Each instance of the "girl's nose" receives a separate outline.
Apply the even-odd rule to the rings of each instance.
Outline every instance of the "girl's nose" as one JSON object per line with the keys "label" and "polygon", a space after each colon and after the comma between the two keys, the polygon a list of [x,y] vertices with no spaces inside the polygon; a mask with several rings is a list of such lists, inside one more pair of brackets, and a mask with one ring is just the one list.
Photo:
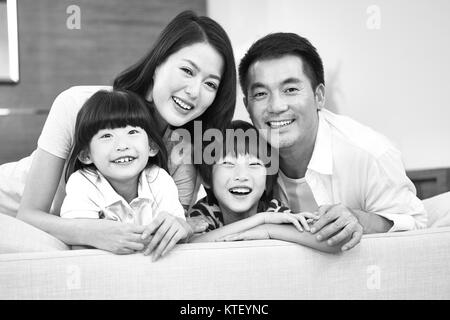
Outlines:
{"label": "girl's nose", "polygon": [[116,144],[116,150],[119,151],[124,151],[129,149],[128,143],[127,143],[125,139],[118,139],[117,143]]}
{"label": "girl's nose", "polygon": [[236,166],[234,174],[234,180],[239,181],[248,181],[248,176],[246,170],[243,166],[237,165],[239,166]]}

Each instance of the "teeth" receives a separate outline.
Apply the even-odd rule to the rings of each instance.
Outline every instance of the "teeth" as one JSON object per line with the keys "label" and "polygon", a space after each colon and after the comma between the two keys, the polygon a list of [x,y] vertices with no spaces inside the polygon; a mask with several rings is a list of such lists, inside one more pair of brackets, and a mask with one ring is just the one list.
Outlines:
{"label": "teeth", "polygon": [[231,188],[229,191],[233,193],[243,194],[247,194],[251,192],[251,189],[246,187],[234,187],[236,188]]}
{"label": "teeth", "polygon": [[286,126],[292,123],[295,120],[287,120],[283,121],[272,121],[268,122],[271,128],[278,128]]}
{"label": "teeth", "polygon": [[114,160],[114,163],[124,163],[129,162],[134,160],[134,158],[132,157],[124,157],[120,158],[116,160]]}
{"label": "teeth", "polygon": [[191,110],[193,107],[183,102],[183,101],[176,97],[173,97],[173,99],[177,105],[178,105],[182,108],[186,110]]}

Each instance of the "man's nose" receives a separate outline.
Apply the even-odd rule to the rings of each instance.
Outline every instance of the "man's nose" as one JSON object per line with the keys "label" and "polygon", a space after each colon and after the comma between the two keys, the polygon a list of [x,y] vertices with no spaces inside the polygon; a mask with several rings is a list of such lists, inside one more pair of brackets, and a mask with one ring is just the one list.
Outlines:
{"label": "man's nose", "polygon": [[279,93],[276,93],[272,94],[269,100],[269,104],[268,111],[272,113],[281,113],[287,110],[288,109],[288,105],[287,103]]}

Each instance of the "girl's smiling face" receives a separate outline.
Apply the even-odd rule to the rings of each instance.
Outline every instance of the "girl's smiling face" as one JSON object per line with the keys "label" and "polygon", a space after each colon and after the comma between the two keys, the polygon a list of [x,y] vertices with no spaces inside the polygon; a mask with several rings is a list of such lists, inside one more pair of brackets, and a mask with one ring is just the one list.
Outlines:
{"label": "girl's smiling face", "polygon": [[223,73],[224,63],[223,58],[209,43],[201,42],[184,47],[170,56],[160,65],[155,69],[153,89],[150,91],[148,99],[153,101],[160,116],[169,124],[176,127],[181,126],[202,115],[213,102],[219,89],[221,77]]}
{"label": "girl's smiling face", "polygon": [[236,156],[228,155],[221,159],[213,166],[212,175],[212,186],[214,194],[222,211],[235,214],[239,213],[246,214],[257,209],[259,201],[265,189],[266,183],[266,168],[261,160],[254,156],[249,154],[243,155]]}
{"label": "girl's smiling face", "polygon": [[92,138],[87,152],[82,152],[79,158],[84,164],[94,164],[97,169],[104,175],[113,186],[117,183],[124,183],[136,180],[142,171],[146,166],[150,156],[154,156],[158,151],[151,148],[149,144],[149,139],[145,130],[141,128],[127,125],[125,128],[105,129],[99,130]]}

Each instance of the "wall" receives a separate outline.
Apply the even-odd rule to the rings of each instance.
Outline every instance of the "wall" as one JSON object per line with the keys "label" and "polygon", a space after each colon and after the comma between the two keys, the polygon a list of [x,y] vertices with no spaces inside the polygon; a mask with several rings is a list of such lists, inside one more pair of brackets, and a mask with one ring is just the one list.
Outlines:
{"label": "wall", "polygon": [[[28,154],[34,149],[40,131],[46,118],[48,110],[57,94],[70,86],[77,85],[111,84],[115,76],[146,53],[160,32],[170,19],[183,10],[191,9],[202,15],[206,13],[206,0],[131,0],[127,1],[113,0],[19,0],[18,5],[18,23],[20,67],[20,83],[16,85],[0,85],[0,163],[15,160]],[[70,5],[77,5],[80,10],[80,29],[69,29],[67,25],[76,27],[76,23],[71,24],[74,11],[66,11]],[[12,115],[2,115],[2,109],[12,109]]]}
{"label": "wall", "polygon": [[[234,46],[238,62],[253,41],[270,32],[284,31],[295,32],[308,38],[316,46],[324,61],[326,75],[328,108],[339,113],[350,116],[388,136],[402,150],[406,169],[450,167],[450,102],[446,100],[446,93],[450,92],[450,59],[450,0],[427,0],[383,0],[370,1],[362,0],[244,0],[215,1],[208,0],[208,14],[222,24],[229,34]],[[235,117],[247,119],[245,108],[240,102]],[[243,101],[241,95],[237,101]]]}

